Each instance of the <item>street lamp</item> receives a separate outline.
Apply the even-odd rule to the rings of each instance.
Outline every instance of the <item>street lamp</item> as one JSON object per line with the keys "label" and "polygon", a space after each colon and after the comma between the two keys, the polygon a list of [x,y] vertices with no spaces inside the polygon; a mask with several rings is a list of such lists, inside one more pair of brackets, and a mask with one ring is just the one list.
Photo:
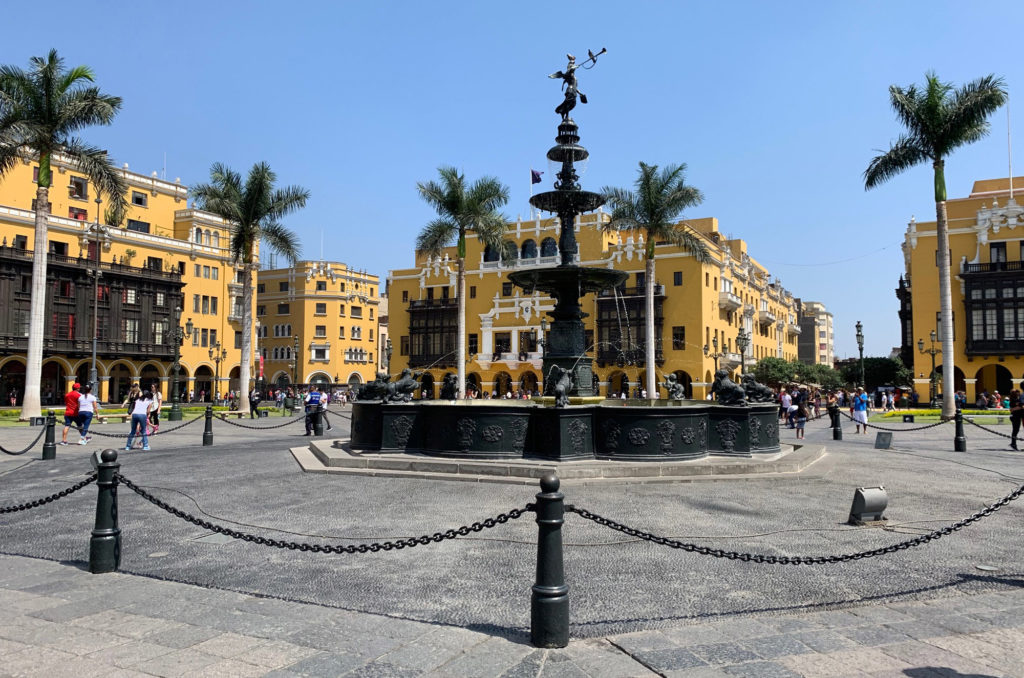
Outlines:
{"label": "street lamp", "polygon": [[745,353],[751,342],[751,334],[744,329],[746,328],[741,328],[737,336],[736,343],[741,355],[741,372],[740,370],[741,377],[745,372]]}
{"label": "street lamp", "polygon": [[390,363],[393,351],[393,347],[392,342],[390,336],[386,337],[385,350],[386,363],[385,368],[390,376]]}
{"label": "street lamp", "polygon": [[180,325],[181,306],[175,307],[174,326],[171,330],[171,336],[175,349],[175,358],[172,368],[173,375],[172,380],[172,404],[168,419],[170,421],[181,421],[182,417],[179,396],[180,350],[183,339],[191,337],[194,328],[193,321],[189,318],[184,329]]}
{"label": "street lamp", "polygon": [[98,301],[99,297],[98,286],[98,281],[101,274],[100,269],[100,257],[101,237],[107,237],[107,231],[100,223],[99,217],[100,207],[102,201],[98,193],[95,201],[97,205],[94,224],[85,231],[91,235],[90,239],[94,244],[95,250],[93,280],[94,278],[92,346],[91,366],[89,376],[89,382],[92,388],[92,393],[98,396],[99,392],[97,365],[98,310]]}
{"label": "street lamp", "polygon": [[937,407],[937,401],[935,371],[935,358],[936,354],[941,353],[941,348],[936,348],[935,344],[937,339],[936,331],[932,330],[930,334],[931,347],[926,350],[924,346],[924,340],[919,337],[918,344],[919,353],[931,355],[931,367],[929,391],[929,408],[934,409]]}
{"label": "street lamp", "polygon": [[718,370],[718,360],[725,355],[718,351],[718,338],[716,334],[712,339],[713,351],[709,351],[709,347],[706,343],[703,347],[704,356],[711,358],[714,360],[716,374]]}
{"label": "street lamp", "polygon": [[546,337],[550,328],[550,324],[546,316],[541,321],[540,326],[541,330],[541,334],[538,340],[538,343],[541,347],[542,359],[546,354]]}
{"label": "street lamp", "polygon": [[298,382],[299,350],[299,339],[297,335],[293,335],[293,340],[293,383],[297,388]]}
{"label": "street lamp", "polygon": [[220,395],[220,363],[225,360],[227,356],[227,350],[222,348],[219,341],[210,348],[208,353],[211,359],[215,361],[216,369],[215,375],[214,404],[216,405]]}
{"label": "street lamp", "polygon": [[856,338],[859,350],[860,358],[860,385],[866,389],[865,373],[864,368],[864,353],[863,355],[864,337],[862,323],[858,320],[855,325],[856,329]]}

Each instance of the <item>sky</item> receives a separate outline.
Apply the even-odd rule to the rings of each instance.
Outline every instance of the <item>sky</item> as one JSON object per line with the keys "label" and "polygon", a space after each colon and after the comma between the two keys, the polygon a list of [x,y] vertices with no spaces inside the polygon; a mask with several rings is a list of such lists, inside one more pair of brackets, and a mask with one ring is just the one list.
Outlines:
{"label": "sky", "polygon": [[[339,261],[379,275],[412,265],[414,237],[435,215],[417,194],[415,183],[435,178],[440,165],[454,165],[472,179],[492,174],[511,188],[506,216],[529,215],[530,168],[546,172],[538,190],[550,189],[553,176],[545,156],[556,132],[560,82],[546,76],[564,67],[567,55],[608,48],[593,70],[579,72],[580,88],[590,99],[572,113],[591,156],[581,180],[585,189],[633,185],[638,164],[686,163],[688,181],[706,196],[686,217],[718,217],[721,232],[748,241],[748,251],[799,298],[823,302],[834,314],[836,358],[856,356],[855,322],[864,323],[865,355],[886,355],[901,341],[895,288],[904,269],[900,246],[908,220],[934,221],[931,166],[922,165],[866,193],[862,172],[902,131],[889,106],[888,87],[922,82],[929,69],[956,85],[993,73],[1004,78],[1016,110],[1024,109],[1024,62],[1020,53],[1021,2],[682,2],[308,2],[58,2],[47,2],[43,30],[6,31],[0,46],[0,63],[27,67],[29,58],[56,47],[69,65],[90,65],[102,90],[125,100],[113,126],[84,129],[82,138],[108,149],[116,162],[190,185],[208,180],[210,164],[220,161],[244,174],[255,162],[267,161],[282,184],[309,188],[311,201],[284,221],[303,241],[303,258]],[[1003,177],[1008,173],[1007,126],[1024,141],[1019,115],[1002,110],[992,117],[990,136],[953,154],[945,164],[948,195],[963,198],[977,179]],[[4,7],[7,26],[39,26],[40,9],[28,2]],[[1013,164],[1024,175],[1019,149]]]}

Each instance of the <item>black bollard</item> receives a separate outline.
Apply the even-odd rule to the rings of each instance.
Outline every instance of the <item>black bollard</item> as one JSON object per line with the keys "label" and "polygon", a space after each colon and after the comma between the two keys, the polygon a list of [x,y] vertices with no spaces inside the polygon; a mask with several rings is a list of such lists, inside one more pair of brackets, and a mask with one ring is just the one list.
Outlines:
{"label": "black bollard", "polygon": [[531,642],[536,648],[556,648],[567,647],[569,640],[569,604],[568,587],[564,582],[563,551],[561,528],[564,522],[564,495],[558,491],[561,482],[553,472],[540,479],[541,492],[536,495],[536,521],[539,527],[538,539],[536,583],[532,586],[531,605]]}
{"label": "black bollard", "polygon": [[324,423],[323,425],[324,414],[321,408],[317,407],[313,415],[313,431],[316,436],[323,436],[324,432]]}
{"label": "black bollard", "polygon": [[212,406],[207,406],[205,412],[205,426],[203,436],[203,446],[213,446],[213,428],[212,424],[213,418],[213,411]]}
{"label": "black bollard", "polygon": [[117,494],[116,489],[118,483],[115,477],[120,467],[117,461],[117,452],[112,449],[106,449],[99,455],[100,459],[99,463],[94,463],[98,473],[97,483],[98,489],[95,524],[90,540],[89,567],[91,573],[97,574],[117,571],[120,563],[121,547],[121,532],[118,526]]}
{"label": "black bollard", "polygon": [[963,424],[963,417],[961,409],[957,407],[955,415],[955,427],[954,450],[958,452],[967,452],[967,444]]}
{"label": "black bollard", "polygon": [[44,460],[56,460],[56,455],[55,432],[56,419],[52,409],[46,417],[44,442],[41,459]]}
{"label": "black bollard", "polygon": [[841,412],[839,406],[837,405],[830,408],[830,413],[832,417],[833,433],[833,440],[843,440],[843,435],[841,425]]}

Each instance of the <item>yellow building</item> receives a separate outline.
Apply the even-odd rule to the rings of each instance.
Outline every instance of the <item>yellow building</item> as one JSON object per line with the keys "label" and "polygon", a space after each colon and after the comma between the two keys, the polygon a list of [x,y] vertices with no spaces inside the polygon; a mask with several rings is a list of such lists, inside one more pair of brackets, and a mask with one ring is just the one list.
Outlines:
{"label": "yellow building", "polygon": [[294,267],[260,270],[257,277],[256,311],[260,351],[264,358],[264,377],[268,385],[308,384],[358,386],[374,379],[380,354],[378,329],[380,296],[379,276],[351,269],[345,263],[316,261],[298,261]]}
{"label": "yellow building", "polygon": [[[724,239],[713,217],[686,222],[706,241],[713,262],[702,265],[675,246],[660,243],[656,248],[656,356],[659,384],[667,373],[675,373],[691,397],[703,398],[710,385],[715,365],[733,370],[741,366],[735,338],[743,327],[753,336],[744,358],[748,366],[767,355],[792,360],[797,358],[797,305],[792,295],[771,279],[767,271],[747,254],[745,241]],[[543,390],[541,323],[554,304],[544,293],[526,294],[507,280],[508,271],[558,265],[558,220],[537,218],[508,224],[507,238],[516,244],[517,260],[505,265],[471,233],[468,238],[466,272],[467,308],[467,378],[481,394]],[[643,236],[602,232],[596,225],[609,219],[602,211],[581,216],[576,225],[580,265],[613,268],[631,275],[623,287],[583,297],[588,354],[593,357],[597,390],[602,395],[631,394],[644,383],[643,354],[644,339],[643,304],[645,266]],[[457,317],[455,247],[436,257],[417,255],[414,267],[389,272],[389,332],[395,348],[391,370],[392,374],[407,366],[423,372],[423,397],[437,397],[442,376],[455,370],[455,340]]]}
{"label": "yellow building", "polygon": [[[965,392],[969,403],[974,403],[978,393],[999,391],[1004,397],[1013,388],[1019,388],[1024,375],[1024,210],[1010,195],[1010,179],[977,180],[969,197],[947,200],[952,286],[953,329],[955,350],[954,389]],[[905,272],[896,295],[901,299],[902,357],[913,369],[916,389],[922,402],[927,402],[931,382],[932,348],[941,349],[935,222],[916,222],[913,218],[907,227],[904,244]],[[1012,182],[1018,193],[1024,187],[1024,178],[1016,177]],[[941,373],[942,353],[933,356],[937,370]]]}
{"label": "yellow building", "polygon": [[[97,309],[96,336],[100,401],[120,403],[132,382],[157,383],[168,401],[175,347],[171,339],[176,307],[181,307],[181,326],[191,321],[195,331],[182,343],[179,392],[211,399],[211,394],[238,388],[241,335],[241,285],[235,283],[239,271],[230,258],[228,225],[217,216],[188,207],[188,189],[183,184],[131,172],[126,164],[121,172],[127,184],[129,207],[123,225],[104,225],[105,196],[98,196],[95,187],[61,155],[54,155],[50,201],[47,303],[41,393],[44,405],[59,403],[74,380],[87,384],[91,365],[94,305]],[[0,181],[0,304],[6,311],[0,315],[0,396],[2,404],[20,403],[24,388],[34,231],[37,162],[28,156]],[[222,347],[224,359],[211,355],[218,344]],[[93,271],[99,269],[98,285]]]}

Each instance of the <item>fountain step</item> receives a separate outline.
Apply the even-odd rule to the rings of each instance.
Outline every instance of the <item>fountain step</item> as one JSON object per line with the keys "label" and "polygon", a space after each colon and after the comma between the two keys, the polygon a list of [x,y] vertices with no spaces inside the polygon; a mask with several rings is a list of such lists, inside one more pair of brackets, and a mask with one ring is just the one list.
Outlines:
{"label": "fountain step", "polygon": [[351,450],[346,439],[312,441],[309,447],[292,448],[291,452],[303,471],[381,477],[399,477],[531,485],[548,472],[556,472],[565,483],[574,484],[693,482],[699,481],[780,478],[799,478],[801,473],[825,455],[826,449],[824,445],[783,446],[781,453],[757,458],[707,458],[695,460],[659,463],[594,460],[558,462],[542,460],[465,460],[396,453],[361,453]]}

